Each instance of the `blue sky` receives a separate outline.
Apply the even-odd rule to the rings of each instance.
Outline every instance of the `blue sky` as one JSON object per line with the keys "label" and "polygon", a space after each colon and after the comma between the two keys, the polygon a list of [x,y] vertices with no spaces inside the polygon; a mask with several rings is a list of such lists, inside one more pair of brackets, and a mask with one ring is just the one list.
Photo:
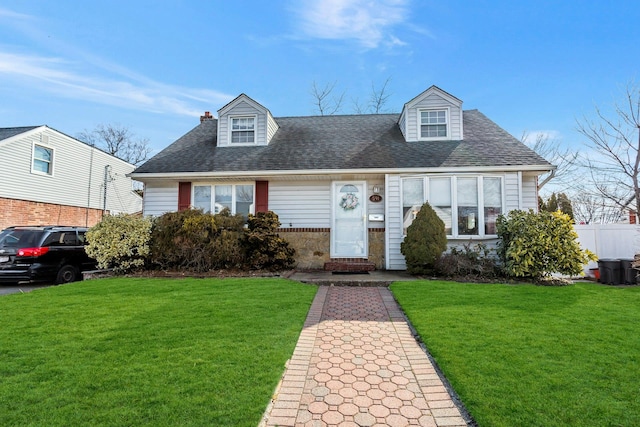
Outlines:
{"label": "blue sky", "polygon": [[163,148],[198,124],[200,115],[206,110],[214,112],[242,92],[268,107],[274,116],[314,115],[310,86],[336,83],[334,94],[345,92],[343,113],[353,113],[353,100],[365,104],[373,85],[379,88],[389,77],[387,111],[399,113],[403,104],[434,84],[463,100],[463,109],[478,109],[518,138],[525,132],[547,132],[560,143],[577,148],[583,139],[575,130],[576,118],[593,115],[595,104],[608,109],[629,81],[640,78],[640,7],[633,1],[454,1],[378,0],[241,1],[64,1],[4,0],[0,6],[0,127],[46,124],[72,136],[101,124],[119,124],[150,140],[155,151]]}

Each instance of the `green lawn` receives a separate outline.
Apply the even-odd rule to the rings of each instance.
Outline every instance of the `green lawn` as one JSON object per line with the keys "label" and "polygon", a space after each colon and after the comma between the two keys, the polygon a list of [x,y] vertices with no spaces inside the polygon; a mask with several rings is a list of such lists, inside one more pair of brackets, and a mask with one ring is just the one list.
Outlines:
{"label": "green lawn", "polygon": [[480,426],[640,426],[640,288],[618,288],[582,283],[566,287],[546,287],[526,285],[488,285],[430,281],[395,283],[391,289],[448,379]]}
{"label": "green lawn", "polygon": [[0,425],[69,426],[73,425],[114,426],[166,425],[197,426],[253,426],[257,425],[293,350],[317,288],[282,279],[186,279],[182,280],[116,278],[75,283],[31,292],[0,297]]}

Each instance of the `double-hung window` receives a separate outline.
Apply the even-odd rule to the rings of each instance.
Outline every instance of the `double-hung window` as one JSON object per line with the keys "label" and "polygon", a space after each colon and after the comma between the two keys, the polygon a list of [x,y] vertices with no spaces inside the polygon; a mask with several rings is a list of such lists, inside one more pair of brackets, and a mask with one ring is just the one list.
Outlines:
{"label": "double-hung window", "polygon": [[420,135],[420,139],[445,139],[449,137],[448,126],[448,110],[418,110],[419,114]]}
{"label": "double-hung window", "polygon": [[255,143],[255,117],[251,116],[247,116],[245,117],[231,117],[231,134],[230,139],[232,144],[251,144]]}
{"label": "double-hung window", "polygon": [[52,175],[53,171],[53,149],[43,146],[34,143],[33,149],[32,162],[32,171],[41,174]]}
{"label": "double-hung window", "polygon": [[225,208],[229,210],[233,215],[240,214],[247,218],[249,213],[254,213],[254,184],[225,184],[223,185],[194,185],[193,189],[194,193],[193,202],[193,206],[206,212],[219,213]]}
{"label": "double-hung window", "polygon": [[464,236],[483,236],[496,234],[496,218],[503,213],[503,192],[502,177],[474,176],[455,177],[429,176],[402,178],[403,229],[405,234],[407,228],[415,218],[423,203],[428,202],[444,223],[446,234],[453,237]]}

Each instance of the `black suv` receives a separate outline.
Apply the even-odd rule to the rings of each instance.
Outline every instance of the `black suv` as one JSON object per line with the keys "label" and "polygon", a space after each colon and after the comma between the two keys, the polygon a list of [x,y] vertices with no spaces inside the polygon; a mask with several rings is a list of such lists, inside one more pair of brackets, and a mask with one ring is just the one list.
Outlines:
{"label": "black suv", "polygon": [[61,226],[26,226],[24,227],[10,227],[0,232],[0,283],[19,283],[52,282],[57,284],[75,281],[81,279],[81,271],[96,269],[96,262],[85,253],[85,234],[88,228]]}

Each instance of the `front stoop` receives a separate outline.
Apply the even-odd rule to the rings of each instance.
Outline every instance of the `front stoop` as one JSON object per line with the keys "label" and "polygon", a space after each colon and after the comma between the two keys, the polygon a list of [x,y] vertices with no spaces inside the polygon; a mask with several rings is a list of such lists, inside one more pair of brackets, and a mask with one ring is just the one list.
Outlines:
{"label": "front stoop", "polygon": [[331,259],[330,261],[324,263],[324,270],[333,272],[338,273],[359,273],[373,271],[375,270],[375,263],[371,262],[366,259]]}

